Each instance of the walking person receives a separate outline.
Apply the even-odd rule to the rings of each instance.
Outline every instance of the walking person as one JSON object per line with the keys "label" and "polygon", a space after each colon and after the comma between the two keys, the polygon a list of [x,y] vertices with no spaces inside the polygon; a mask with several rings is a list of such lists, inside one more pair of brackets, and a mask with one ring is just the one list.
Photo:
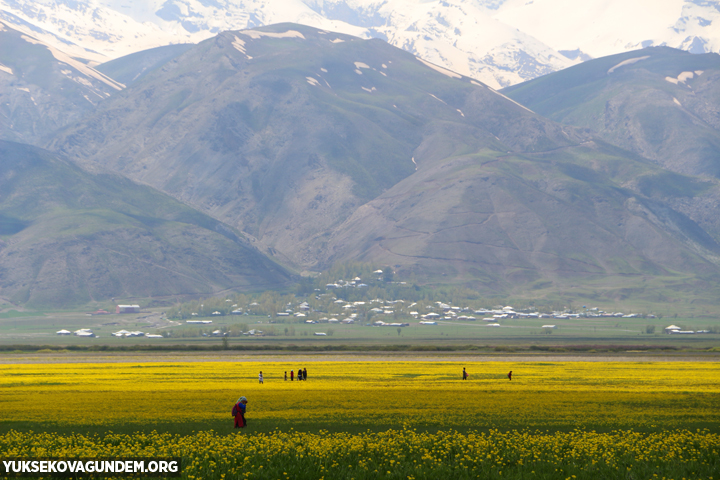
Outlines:
{"label": "walking person", "polygon": [[290,373],[290,378],[291,382],[294,381],[294,370],[291,370]]}
{"label": "walking person", "polygon": [[307,380],[307,371],[305,367],[303,370],[303,380]]}
{"label": "walking person", "polygon": [[246,407],[248,402],[245,396],[241,396],[238,401],[234,406],[232,410],[232,413],[234,417],[234,428],[244,428],[247,424],[245,417]]}
{"label": "walking person", "polygon": [[468,376],[469,376],[467,372],[466,371],[465,367],[463,367],[463,371],[462,376],[463,380],[467,380]]}
{"label": "walking person", "polygon": [[303,372],[302,368],[299,368],[297,374],[298,381],[302,381],[303,379]]}
{"label": "walking person", "polygon": [[262,371],[260,371],[259,376],[259,383],[261,384],[265,383],[263,381],[263,376]]}
{"label": "walking person", "polygon": [[508,378],[511,382],[512,378],[512,371],[510,371],[507,376],[508,376]]}
{"label": "walking person", "polygon": [[284,379],[286,382],[288,378],[287,374],[287,371],[285,371],[284,375]]}

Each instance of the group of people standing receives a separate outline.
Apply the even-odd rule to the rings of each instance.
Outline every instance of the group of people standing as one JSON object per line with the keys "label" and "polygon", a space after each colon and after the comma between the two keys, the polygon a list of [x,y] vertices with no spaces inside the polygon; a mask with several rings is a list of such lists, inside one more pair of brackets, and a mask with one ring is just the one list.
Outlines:
{"label": "group of people standing", "polygon": [[[296,375],[294,370],[290,370],[290,381],[294,381],[297,378],[298,381],[302,381],[307,380],[307,368],[302,368],[298,370]],[[264,378],[261,370],[259,373],[259,383],[262,384],[264,383]],[[284,380],[287,381],[288,379],[288,373],[286,370],[284,373]]]}
{"label": "group of people standing", "polygon": [[[307,380],[307,370],[306,368],[302,368],[297,370],[297,374],[296,376],[294,370],[290,370],[290,381],[294,381],[295,377],[297,377],[297,380],[300,381]],[[288,373],[286,370],[285,372],[284,378],[286,382],[288,379]]]}

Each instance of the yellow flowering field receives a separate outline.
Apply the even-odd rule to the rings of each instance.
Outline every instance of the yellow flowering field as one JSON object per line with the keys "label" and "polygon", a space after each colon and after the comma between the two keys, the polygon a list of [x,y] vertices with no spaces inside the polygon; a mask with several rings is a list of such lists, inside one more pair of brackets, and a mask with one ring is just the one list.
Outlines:
{"label": "yellow flowering field", "polygon": [[[654,363],[605,362],[509,363],[393,362],[309,362],[304,365],[250,362],[128,363],[0,365],[0,400],[4,422],[77,427],[94,425],[110,428],[165,424],[209,424],[213,427],[232,426],[230,408],[241,394],[249,399],[247,420],[270,429],[311,425],[321,428],[350,425],[399,427],[405,425],[442,428],[617,428],[645,429],[679,427],[705,428],[720,425],[720,369],[717,363],[658,362]],[[308,369],[308,381],[284,381],[284,372],[303,366]],[[471,376],[467,381],[460,380],[463,366]],[[260,386],[257,375],[262,369],[265,383]],[[512,382],[505,375],[513,369]]]}
{"label": "yellow flowering field", "polygon": [[183,435],[151,433],[92,435],[65,435],[10,432],[0,437],[0,448],[7,457],[145,457],[182,457],[182,477],[189,479],[259,478],[266,479],[439,479],[491,478],[496,479],[645,479],[718,478],[719,435],[703,431],[691,432],[684,430],[645,434],[629,431],[598,433],[590,431],[546,432],[491,431],[480,433],[460,433],[456,431],[423,432],[407,429],[391,430],[381,432],[341,433],[275,432],[268,434],[220,435],[211,431]]}
{"label": "yellow flowering field", "polygon": [[[498,362],[402,361],[332,362],[310,361],[302,364],[239,362],[0,364],[0,456],[183,456],[183,478],[474,478],[719,478],[720,416],[720,364],[712,362],[519,362]],[[248,397],[248,428],[233,432],[230,409],[240,395]],[[284,371],[308,368],[308,381],[284,381]],[[462,367],[466,368],[471,378],[462,381]],[[264,384],[257,383],[260,370],[264,373]]]}

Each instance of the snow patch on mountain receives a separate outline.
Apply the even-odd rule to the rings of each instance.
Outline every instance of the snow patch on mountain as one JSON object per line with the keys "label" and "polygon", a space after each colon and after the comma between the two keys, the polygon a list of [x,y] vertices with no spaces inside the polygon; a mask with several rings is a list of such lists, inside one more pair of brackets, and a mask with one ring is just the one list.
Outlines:
{"label": "snow patch on mountain", "polygon": [[499,92],[492,90],[494,93],[511,102],[525,110],[529,112],[534,114],[536,112],[534,112],[528,108],[521,104],[515,101]]}
{"label": "snow patch on mountain", "polygon": [[671,83],[676,84],[685,84],[686,82],[694,77],[696,73],[691,71],[687,71],[679,74],[676,78],[670,77],[665,77],[665,80]]}
{"label": "snow patch on mountain", "polygon": [[418,58],[419,61],[429,67],[443,74],[452,78],[462,78],[461,75],[455,73],[445,68],[440,67],[420,58]]}
{"label": "snow patch on mountain", "polygon": [[16,29],[30,35],[71,55],[102,62],[152,47],[174,43],[186,43],[201,40],[180,28],[164,30],[157,24],[148,22],[141,23],[126,15],[103,5],[96,0],[0,0],[0,18]]}
{"label": "snow patch on mountain", "polygon": [[607,72],[608,75],[611,74],[617,69],[621,67],[633,64],[646,59],[650,57],[648,56],[640,56],[642,57],[638,57],[630,59],[625,60],[610,68]]}
{"label": "snow patch on mountain", "polygon": [[[666,45],[695,53],[720,52],[720,0],[496,0],[274,0],[270,2],[263,0],[0,0],[0,17],[10,25],[73,56],[100,62],[152,47],[174,43],[195,43],[227,30],[244,30],[276,23],[291,22],[365,38],[379,38],[408,51],[437,66],[480,80],[494,88],[504,87],[562,69],[588,59],[651,46]],[[331,42],[343,42],[338,37]]]}
{"label": "snow patch on mountain", "polygon": [[407,0],[306,0],[307,4],[318,14],[333,20],[365,27],[365,36],[383,39],[395,46],[406,50],[431,63],[456,73],[478,79],[496,88],[512,84],[570,66],[576,63],[533,38],[496,20],[484,1],[474,0],[431,1]]}
{"label": "snow patch on mountain", "polygon": [[291,30],[284,32],[277,33],[271,32],[265,32],[253,30],[248,30],[241,33],[253,39],[259,39],[263,37],[276,38],[296,38],[305,39],[301,32]]}
{"label": "snow patch on mountain", "polygon": [[[58,50],[53,47],[26,35],[22,35],[22,39],[29,43],[41,45],[48,49],[54,58],[60,62],[68,65],[85,76],[99,81],[107,85],[116,90],[122,90],[126,86],[113,80],[94,69]],[[72,80],[92,88],[92,83],[82,77],[77,77]],[[66,74],[72,78],[71,71],[68,71],[71,75]],[[60,72],[65,73],[65,71]]]}

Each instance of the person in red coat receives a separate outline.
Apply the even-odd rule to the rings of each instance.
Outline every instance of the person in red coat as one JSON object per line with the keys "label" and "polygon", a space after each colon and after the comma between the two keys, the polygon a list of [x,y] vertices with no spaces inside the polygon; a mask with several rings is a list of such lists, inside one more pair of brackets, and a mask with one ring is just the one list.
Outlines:
{"label": "person in red coat", "polygon": [[238,400],[232,411],[234,418],[234,428],[244,428],[247,424],[245,417],[246,407],[248,402],[245,396],[241,396]]}
{"label": "person in red coat", "polygon": [[507,376],[508,376],[508,379],[511,380],[512,380],[512,371],[510,371]]}

